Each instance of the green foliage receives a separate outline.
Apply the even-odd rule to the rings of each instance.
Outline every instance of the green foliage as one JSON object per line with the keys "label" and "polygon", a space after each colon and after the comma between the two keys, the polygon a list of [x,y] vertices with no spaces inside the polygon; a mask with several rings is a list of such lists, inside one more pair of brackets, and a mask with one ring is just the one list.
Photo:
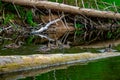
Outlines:
{"label": "green foliage", "polygon": [[84,27],[82,24],[76,23],[75,26],[76,29],[79,29]]}
{"label": "green foliage", "polygon": [[33,42],[34,36],[30,36],[27,40],[27,44],[31,44]]}
{"label": "green foliage", "polygon": [[106,2],[111,4],[115,4],[116,6],[120,6],[120,0],[103,0],[101,1]]}
{"label": "green foliage", "polygon": [[[62,3],[64,1],[62,0],[58,0],[59,3]],[[50,0],[48,1],[56,2],[56,0]]]}
{"label": "green foliage", "polygon": [[76,30],[75,33],[76,36],[83,34],[85,32],[83,30],[79,30],[85,27],[81,24],[77,23],[75,25]]}
{"label": "green foliage", "polygon": [[4,2],[4,6],[5,10],[13,13],[17,11],[15,9],[13,5],[14,4],[5,3]]}
{"label": "green foliage", "polygon": [[[7,24],[10,20],[14,18],[15,15],[18,15],[16,11],[17,8],[17,12],[18,10],[20,17],[21,15],[21,20],[26,20],[27,23],[32,26],[36,26],[36,24],[37,23],[33,22],[33,18],[32,11],[30,10],[28,10],[24,7],[17,5],[13,6],[15,5],[8,3],[2,3],[0,0],[0,10],[4,10],[2,9],[5,8],[4,12],[5,10],[5,18],[3,24]],[[16,6],[16,10],[15,8]],[[3,15],[4,15],[4,14],[3,13]]]}
{"label": "green foliage", "polygon": [[76,36],[78,36],[84,33],[84,31],[82,30],[76,30],[75,33]]}
{"label": "green foliage", "polygon": [[5,24],[5,25],[9,23],[13,18],[14,20],[14,15],[12,14],[6,14],[4,19],[3,24]]}
{"label": "green foliage", "polygon": [[110,39],[111,39],[113,35],[112,32],[109,31],[107,34],[107,38]]}
{"label": "green foliage", "polygon": [[[63,3],[71,5],[75,5],[75,0],[58,0],[58,3]],[[56,2],[56,0],[50,0],[48,1]]]}
{"label": "green foliage", "polygon": [[0,1],[0,10],[2,8],[2,4],[1,0]]}
{"label": "green foliage", "polygon": [[26,19],[27,23],[28,23],[32,26],[36,26],[36,24],[37,23],[33,22],[33,15],[31,10],[28,10],[26,14]]}
{"label": "green foliage", "polygon": [[117,29],[116,33],[118,33],[116,34],[120,33],[120,29]]}

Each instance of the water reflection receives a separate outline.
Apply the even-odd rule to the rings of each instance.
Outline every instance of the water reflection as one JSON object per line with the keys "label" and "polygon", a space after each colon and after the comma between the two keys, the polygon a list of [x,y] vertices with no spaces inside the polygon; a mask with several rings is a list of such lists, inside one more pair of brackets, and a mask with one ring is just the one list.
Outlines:
{"label": "water reflection", "polygon": [[[1,74],[0,76],[0,80],[12,80],[23,79],[24,80],[24,78],[28,78],[32,76],[33,76],[32,79],[33,80],[33,78],[34,78],[38,75],[51,72],[52,70],[53,72],[53,77],[56,78],[56,70],[57,70],[61,69],[59,70],[67,69],[69,66],[78,65],[82,64],[80,65],[85,64],[88,62],[83,62],[81,63],[77,63],[66,65],[56,66],[47,68],[39,69],[31,70],[16,72],[4,74]],[[34,79],[36,80],[38,78]]]}
{"label": "water reflection", "polygon": [[[47,73],[41,74],[36,75],[36,79],[34,80],[120,80],[120,76],[119,78],[120,74],[119,75],[120,71],[120,63],[119,65],[120,60],[119,59],[120,57],[113,57],[115,58],[110,58],[97,61],[90,63],[86,65],[77,65],[69,67],[66,69],[54,70]],[[28,79],[33,77],[31,77],[27,78],[29,77],[25,78],[27,79],[21,79],[24,80]]]}

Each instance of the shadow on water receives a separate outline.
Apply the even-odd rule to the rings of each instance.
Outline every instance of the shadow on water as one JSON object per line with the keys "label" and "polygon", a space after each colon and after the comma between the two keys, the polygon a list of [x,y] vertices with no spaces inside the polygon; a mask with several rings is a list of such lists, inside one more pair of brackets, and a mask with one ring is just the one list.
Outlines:
{"label": "shadow on water", "polygon": [[[55,70],[51,71],[47,73],[37,75],[35,78],[36,78],[35,80],[41,79],[44,80],[118,80],[120,79],[119,75],[120,77],[120,74],[118,74],[120,71],[120,67],[119,63],[120,61],[119,59],[120,57],[115,57],[113,58],[105,59],[93,62],[86,65],[79,65],[68,67],[67,69]],[[28,77],[25,79],[29,79],[34,77]]]}
{"label": "shadow on water", "polygon": [[118,80],[120,79],[119,75],[120,77],[120,63],[119,65],[120,61],[120,57],[112,57],[114,58],[110,58],[99,60],[94,61],[87,64],[85,63],[81,64],[77,63],[78,64],[65,65],[57,67],[53,67],[42,69],[27,71],[9,74],[10,73],[6,74],[0,75],[0,80]]}

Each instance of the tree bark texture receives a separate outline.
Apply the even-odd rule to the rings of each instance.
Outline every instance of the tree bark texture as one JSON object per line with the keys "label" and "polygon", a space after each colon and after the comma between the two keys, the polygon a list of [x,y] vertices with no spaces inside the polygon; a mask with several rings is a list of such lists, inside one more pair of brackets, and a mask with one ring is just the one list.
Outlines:
{"label": "tree bark texture", "polygon": [[46,1],[42,1],[28,0],[2,0],[3,2],[7,2],[16,4],[26,6],[34,7],[46,9],[50,9],[56,11],[61,11],[75,14],[79,14],[92,17],[96,17],[107,18],[116,19],[120,19],[120,14],[118,13],[113,12],[109,11],[103,11],[92,9],[82,8],[74,6],[72,6],[60,3]]}

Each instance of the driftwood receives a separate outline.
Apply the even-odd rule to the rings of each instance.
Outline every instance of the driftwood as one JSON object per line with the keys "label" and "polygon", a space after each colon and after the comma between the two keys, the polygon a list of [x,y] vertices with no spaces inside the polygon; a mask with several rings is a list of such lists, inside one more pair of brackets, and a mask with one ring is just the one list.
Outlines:
{"label": "driftwood", "polygon": [[75,14],[79,14],[93,17],[110,18],[113,19],[120,19],[120,14],[118,13],[107,11],[103,11],[92,9],[82,8],[68,5],[60,3],[46,1],[42,1],[30,0],[2,0],[3,2],[7,2],[16,4],[26,6],[35,7],[45,9],[50,9],[56,11],[61,11]]}
{"label": "driftwood", "polygon": [[21,55],[17,56],[18,55],[14,56],[0,56],[0,74],[12,72],[17,72],[26,70],[37,69],[41,69],[49,67],[61,66],[62,65],[68,64],[79,63],[77,62],[82,63],[87,62],[100,59],[110,57],[116,56],[120,56],[120,53],[101,53],[103,54],[99,53],[98,54],[86,53],[80,53],[78,54],[50,54],[46,55],[46,54],[44,55],[40,54],[24,56],[19,56]]}

